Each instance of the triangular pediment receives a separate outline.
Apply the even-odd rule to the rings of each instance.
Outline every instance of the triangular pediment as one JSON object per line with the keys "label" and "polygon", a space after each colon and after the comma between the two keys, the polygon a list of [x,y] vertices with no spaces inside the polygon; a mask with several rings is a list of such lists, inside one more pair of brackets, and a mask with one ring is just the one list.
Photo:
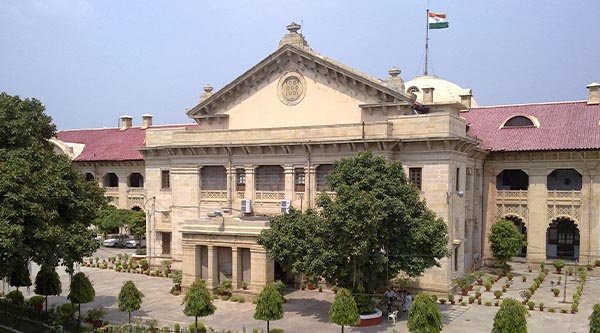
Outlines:
{"label": "triangular pediment", "polygon": [[[333,95],[345,94],[353,100],[338,98],[340,103],[355,103],[357,108],[360,104],[369,104],[402,103],[411,104],[415,101],[413,96],[386,86],[384,81],[359,72],[340,63],[321,55],[307,47],[297,47],[289,44],[284,45],[247,71],[218,91],[207,96],[197,105],[187,112],[188,117],[196,119],[209,118],[227,118],[232,105],[247,101],[269,84],[276,84],[279,80],[279,98],[283,104],[288,103],[288,98],[293,105],[296,94],[301,94],[306,91],[295,90],[294,77],[285,82],[287,73],[298,73],[299,79],[306,81],[307,86],[316,85],[313,90],[317,89],[323,95],[319,96],[323,101],[336,99],[327,97]],[[261,109],[269,106],[262,104]]]}

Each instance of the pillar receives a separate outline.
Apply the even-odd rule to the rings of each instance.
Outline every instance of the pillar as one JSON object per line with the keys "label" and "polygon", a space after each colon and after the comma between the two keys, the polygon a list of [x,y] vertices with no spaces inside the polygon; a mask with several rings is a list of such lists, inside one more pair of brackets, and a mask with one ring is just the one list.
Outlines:
{"label": "pillar", "polygon": [[238,289],[242,286],[240,285],[241,279],[241,272],[242,274],[240,255],[241,253],[239,252],[237,247],[232,247],[232,279],[233,287],[234,289]]}
{"label": "pillar", "polygon": [[212,290],[217,288],[219,284],[218,259],[218,249],[214,246],[210,245],[207,246],[208,258],[208,271],[206,283],[208,290]]}
{"label": "pillar", "polygon": [[255,187],[254,183],[255,166],[251,165],[247,165],[245,168],[245,175],[246,179],[245,190],[245,198],[248,199],[252,200],[252,204],[254,204],[254,199]]}
{"label": "pillar", "polygon": [[226,186],[227,192],[227,206],[230,210],[230,213],[234,201],[235,201],[236,194],[235,183],[235,168],[233,168],[230,163],[226,168],[226,182],[227,182]]}
{"label": "pillar", "polygon": [[121,208],[127,208],[128,194],[127,189],[128,191],[127,178],[127,173],[118,173],[118,197],[119,195],[118,202],[118,207]]}
{"label": "pillar", "polygon": [[308,165],[305,169],[306,178],[305,181],[305,193],[304,198],[305,202],[304,207],[309,208],[314,208],[315,206],[317,192],[316,191],[316,165]]}
{"label": "pillar", "polygon": [[263,249],[250,249],[251,255],[251,281],[250,285],[252,290],[258,292],[269,282],[274,281],[274,261],[268,257],[267,252]]}
{"label": "pillar", "polygon": [[182,247],[182,286],[186,288],[190,287],[200,276],[201,272],[201,265],[200,261],[201,259],[199,247],[194,245],[187,245],[187,244]]}
{"label": "pillar", "polygon": [[527,239],[528,241],[527,262],[541,262],[546,260],[546,238],[549,221],[547,221],[547,189],[546,185],[547,177],[546,169],[532,169],[528,171],[529,179],[528,196]]}
{"label": "pillar", "polygon": [[285,200],[289,200],[293,203],[295,198],[294,185],[294,167],[291,165],[285,165],[283,166],[284,170],[284,182],[285,186],[284,190],[285,196]]}

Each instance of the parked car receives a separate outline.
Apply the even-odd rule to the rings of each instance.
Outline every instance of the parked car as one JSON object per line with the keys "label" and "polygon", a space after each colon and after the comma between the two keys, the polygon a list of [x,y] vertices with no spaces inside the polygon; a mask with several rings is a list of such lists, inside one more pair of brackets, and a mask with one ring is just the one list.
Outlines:
{"label": "parked car", "polygon": [[102,243],[104,247],[115,247],[118,245],[119,241],[119,239],[117,238],[109,238],[105,240],[104,239],[103,243]]}
{"label": "parked car", "polygon": [[146,239],[144,238],[142,238],[140,243],[140,240],[134,239],[128,240],[125,244],[126,247],[129,248],[136,248],[138,245],[139,242],[141,247],[146,247]]}

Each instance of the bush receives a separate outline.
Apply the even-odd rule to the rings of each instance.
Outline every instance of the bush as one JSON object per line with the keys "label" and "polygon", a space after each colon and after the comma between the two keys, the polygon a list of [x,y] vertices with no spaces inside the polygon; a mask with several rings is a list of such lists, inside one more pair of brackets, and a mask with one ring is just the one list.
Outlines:
{"label": "bush", "polygon": [[139,261],[139,264],[143,271],[148,270],[149,266],[149,263],[147,259],[143,259]]}
{"label": "bush", "polygon": [[593,311],[589,318],[589,326],[590,328],[589,332],[592,333],[600,333],[600,304],[595,304],[593,307]]}
{"label": "bush", "polygon": [[193,323],[188,326],[190,333],[206,333],[207,331],[205,325],[199,322],[197,324]]}
{"label": "bush", "polygon": [[75,308],[73,304],[74,303],[65,303],[57,307],[57,313],[59,317],[59,321],[63,323],[70,322],[74,320],[75,316]]}
{"label": "bush", "polygon": [[109,313],[108,312],[107,310],[101,307],[98,307],[88,310],[85,316],[85,320],[89,322],[92,322],[100,320]]}
{"label": "bush", "polygon": [[278,281],[273,282],[275,286],[279,293],[283,296],[287,288],[287,286],[280,280],[276,280]]}
{"label": "bush", "polygon": [[45,298],[44,296],[36,295],[30,298],[28,302],[32,307],[37,308],[41,307],[43,304],[45,300]]}
{"label": "bush", "polygon": [[530,310],[533,310],[535,307],[535,302],[531,301],[530,300],[527,304]]}
{"label": "bush", "polygon": [[283,329],[275,328],[273,329],[272,330],[271,328],[270,333],[284,333],[284,330]]}
{"label": "bush", "polygon": [[223,280],[222,280],[218,288],[218,291],[220,295],[227,296],[231,296],[232,290],[233,290],[232,281],[231,279],[225,279]]}
{"label": "bush", "polygon": [[443,325],[441,313],[433,298],[425,294],[420,294],[416,296],[409,315],[407,326],[410,332],[416,333],[420,332],[437,333],[441,332]]}
{"label": "bush", "polygon": [[246,290],[248,287],[248,283],[246,281],[242,281],[241,284],[242,289]]}
{"label": "bush", "polygon": [[527,324],[526,320],[527,310],[521,303],[511,298],[508,298],[503,301],[499,310],[496,314],[494,320],[492,333],[527,333]]}
{"label": "bush", "polygon": [[497,298],[495,299],[499,299],[503,294],[504,293],[500,290],[496,290],[495,292],[494,290],[494,296]]}
{"label": "bush", "polygon": [[556,309],[555,311],[555,308],[549,308],[548,312],[553,313],[555,313]]}
{"label": "bush", "polygon": [[488,281],[485,282],[484,286],[486,290],[486,291],[490,291],[492,287],[492,282],[488,280]]}
{"label": "bush", "polygon": [[488,238],[490,242],[490,248],[494,257],[504,270],[508,269],[506,263],[511,257],[516,256],[518,252],[525,244],[523,236],[513,222],[502,218],[501,220],[493,224]]}
{"label": "bush", "polygon": [[24,298],[23,294],[19,291],[15,290],[8,292],[5,297],[10,301],[14,304],[21,305],[24,303]]}
{"label": "bush", "polygon": [[559,297],[558,296],[560,293],[560,289],[558,288],[553,288],[551,289],[555,297]]}
{"label": "bush", "polygon": [[542,310],[543,312],[544,307],[544,303],[540,302],[538,305],[538,306],[541,312]]}
{"label": "bush", "polygon": [[176,271],[178,272],[175,272],[172,279],[173,283],[177,286],[180,286],[182,282],[182,272],[180,271]]}
{"label": "bush", "polygon": [[560,273],[561,270],[565,265],[564,261],[560,260],[555,260],[554,262],[553,260],[553,265],[558,273]]}

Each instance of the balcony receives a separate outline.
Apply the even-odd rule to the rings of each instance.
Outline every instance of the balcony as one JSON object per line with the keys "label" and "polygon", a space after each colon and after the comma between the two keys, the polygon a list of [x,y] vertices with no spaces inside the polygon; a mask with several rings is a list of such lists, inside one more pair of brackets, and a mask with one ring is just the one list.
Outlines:
{"label": "balcony", "polygon": [[580,190],[548,190],[547,201],[548,199],[548,204],[561,205],[580,205],[582,200],[582,194]]}
{"label": "balcony", "polygon": [[518,204],[527,204],[528,198],[528,194],[527,190],[496,190],[496,199],[497,203]]}
{"label": "balcony", "polygon": [[256,191],[255,194],[255,201],[258,202],[278,202],[281,200],[285,200],[285,192],[273,191]]}

